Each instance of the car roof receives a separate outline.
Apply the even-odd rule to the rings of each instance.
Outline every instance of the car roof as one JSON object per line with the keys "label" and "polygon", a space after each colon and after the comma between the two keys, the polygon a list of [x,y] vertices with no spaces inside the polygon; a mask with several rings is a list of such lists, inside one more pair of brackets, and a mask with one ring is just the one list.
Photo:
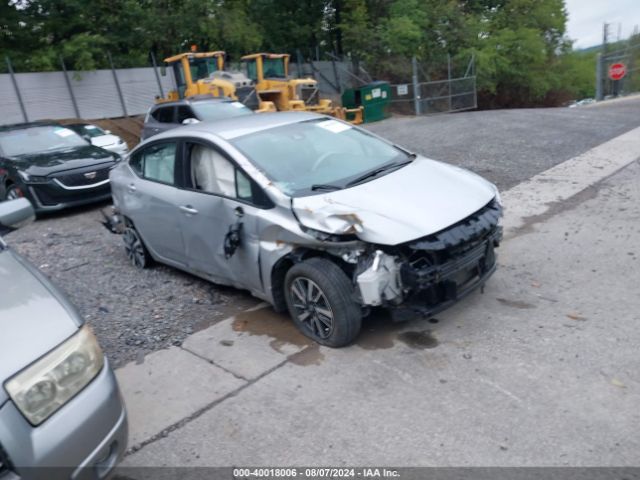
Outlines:
{"label": "car roof", "polygon": [[[249,115],[208,122],[207,121],[181,127],[166,132],[167,138],[173,134],[188,135],[192,132],[213,134],[226,140],[230,140],[245,135],[273,128],[302,122],[317,119],[334,119],[331,117],[309,112],[276,112],[272,113],[260,113],[253,115]],[[161,134],[152,138],[160,137]]]}
{"label": "car roof", "polygon": [[51,126],[63,126],[58,123],[51,121],[34,121],[36,122],[21,123],[4,125],[0,126],[0,132],[16,130],[30,128],[34,127]]}
{"label": "car roof", "polygon": [[187,98],[183,99],[166,102],[158,103],[151,108],[155,109],[167,106],[172,106],[189,105],[197,103],[226,103],[236,101],[229,97],[213,97],[209,95],[203,96]]}

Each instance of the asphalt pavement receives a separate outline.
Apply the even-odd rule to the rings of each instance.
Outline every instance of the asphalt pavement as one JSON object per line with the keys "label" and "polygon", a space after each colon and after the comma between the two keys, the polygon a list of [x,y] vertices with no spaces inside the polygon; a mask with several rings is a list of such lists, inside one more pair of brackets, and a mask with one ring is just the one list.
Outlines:
{"label": "asphalt pavement", "polygon": [[419,117],[394,118],[365,126],[371,131],[428,157],[467,168],[489,179],[503,191],[553,166],[588,150],[640,125],[640,96],[622,99],[572,108],[511,109],[467,112],[445,115],[435,115]]}

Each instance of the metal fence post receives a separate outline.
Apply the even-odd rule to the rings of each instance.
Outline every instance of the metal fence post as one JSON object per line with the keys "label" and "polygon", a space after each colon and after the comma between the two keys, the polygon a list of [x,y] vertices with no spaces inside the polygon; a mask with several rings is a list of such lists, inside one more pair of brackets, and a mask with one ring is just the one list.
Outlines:
{"label": "metal fence post", "polygon": [[448,110],[452,112],[452,87],[451,68],[451,57],[449,53],[448,54]]}
{"label": "metal fence post", "polygon": [[602,54],[597,54],[596,67],[596,100],[599,101],[603,99],[603,92],[602,69],[602,65],[603,61]]}
{"label": "metal fence post", "polygon": [[336,59],[335,51],[334,53],[331,57],[331,59],[333,70],[335,81],[338,88],[338,93],[342,94],[343,90],[340,78],[336,64],[335,57]]}
{"label": "metal fence post", "polygon": [[121,104],[124,115],[126,117],[128,116],[124,99],[120,86],[114,66],[111,54],[108,51],[107,54],[110,64],[113,76],[117,91]]}
{"label": "metal fence post", "polygon": [[421,115],[420,90],[418,79],[418,69],[417,60],[415,56],[412,59],[412,67],[413,73],[412,77],[414,100],[414,107],[415,115]]}
{"label": "metal fence post", "polygon": [[68,77],[68,72],[67,72],[63,57],[61,55],[60,59],[63,73],[65,80],[72,102],[74,109],[75,114],[77,118],[81,118],[79,109],[72,87],[71,83]]}
{"label": "metal fence post", "polygon": [[5,56],[7,66],[16,94],[22,113],[25,122],[29,122],[25,106],[23,102],[22,98],[14,73],[10,59],[8,56]]}
{"label": "metal fence post", "polygon": [[162,85],[160,77],[157,70],[157,65],[155,56],[153,52],[154,51],[150,51],[150,55],[155,76],[158,86],[161,98],[164,98],[164,94]]}

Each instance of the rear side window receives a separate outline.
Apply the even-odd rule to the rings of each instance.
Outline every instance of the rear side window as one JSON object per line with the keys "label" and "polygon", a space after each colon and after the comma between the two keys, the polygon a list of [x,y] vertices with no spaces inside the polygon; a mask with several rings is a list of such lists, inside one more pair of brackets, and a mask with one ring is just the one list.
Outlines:
{"label": "rear side window", "polygon": [[173,185],[175,184],[176,143],[171,142],[152,145],[137,153],[132,157],[129,163],[130,167],[139,175],[147,179]]}
{"label": "rear side window", "polygon": [[152,113],[152,117],[161,123],[173,123],[174,106],[168,107],[159,108]]}
{"label": "rear side window", "polygon": [[190,107],[184,106],[178,106],[177,109],[177,123],[183,124],[182,123],[183,121],[190,118],[196,118]]}

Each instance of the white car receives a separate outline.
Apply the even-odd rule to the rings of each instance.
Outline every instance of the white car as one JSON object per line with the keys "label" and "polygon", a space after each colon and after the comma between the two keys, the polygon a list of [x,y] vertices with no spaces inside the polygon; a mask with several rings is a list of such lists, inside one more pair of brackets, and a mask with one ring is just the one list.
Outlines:
{"label": "white car", "polygon": [[95,146],[97,146],[120,155],[125,155],[128,151],[128,147],[125,141],[120,137],[108,130],[104,130],[96,125],[85,123],[78,123],[74,124],[65,125],[65,127],[73,130]]}

